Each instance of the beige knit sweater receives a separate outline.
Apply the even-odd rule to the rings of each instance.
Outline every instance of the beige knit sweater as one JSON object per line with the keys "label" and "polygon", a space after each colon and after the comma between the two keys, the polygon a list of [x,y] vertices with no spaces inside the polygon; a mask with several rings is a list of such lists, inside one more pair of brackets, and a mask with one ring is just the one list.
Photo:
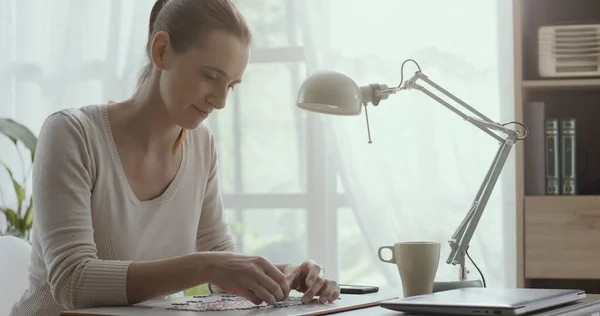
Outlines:
{"label": "beige knit sweater", "polygon": [[142,202],[136,198],[125,176],[113,138],[105,104],[75,109],[62,110],[49,116],[41,129],[33,172],[33,193],[35,208],[30,268],[29,288],[15,305],[11,316],[58,316],[61,310],[99,306],[128,304],[126,293],[126,274],[130,262],[168,258],[198,251],[236,251],[224,218],[218,180],[217,152],[213,135],[204,124],[188,134],[184,143],[181,166],[172,182],[160,197]]}

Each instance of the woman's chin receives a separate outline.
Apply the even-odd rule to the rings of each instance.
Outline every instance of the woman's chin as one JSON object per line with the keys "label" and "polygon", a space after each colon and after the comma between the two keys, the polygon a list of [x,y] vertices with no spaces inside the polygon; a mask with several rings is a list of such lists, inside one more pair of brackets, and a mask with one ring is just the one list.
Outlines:
{"label": "woman's chin", "polygon": [[181,121],[178,125],[188,130],[193,130],[199,127],[201,124],[206,118],[204,117],[199,118],[197,117],[188,117]]}

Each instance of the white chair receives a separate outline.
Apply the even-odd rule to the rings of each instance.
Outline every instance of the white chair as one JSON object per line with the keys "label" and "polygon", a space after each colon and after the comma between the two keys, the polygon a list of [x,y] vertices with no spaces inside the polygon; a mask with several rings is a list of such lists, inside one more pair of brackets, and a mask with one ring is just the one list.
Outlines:
{"label": "white chair", "polygon": [[28,269],[31,250],[31,246],[25,240],[10,236],[0,236],[0,315],[8,315],[13,305],[17,302],[28,286]]}

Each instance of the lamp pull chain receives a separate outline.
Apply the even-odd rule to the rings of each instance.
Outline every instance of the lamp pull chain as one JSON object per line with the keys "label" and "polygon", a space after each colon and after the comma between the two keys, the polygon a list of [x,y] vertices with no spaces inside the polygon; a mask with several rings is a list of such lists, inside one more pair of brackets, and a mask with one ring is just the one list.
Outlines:
{"label": "lamp pull chain", "polygon": [[366,103],[364,104],[365,110],[366,123],[368,135],[368,143],[370,144],[372,143],[370,131],[368,115],[367,109],[367,105]]}

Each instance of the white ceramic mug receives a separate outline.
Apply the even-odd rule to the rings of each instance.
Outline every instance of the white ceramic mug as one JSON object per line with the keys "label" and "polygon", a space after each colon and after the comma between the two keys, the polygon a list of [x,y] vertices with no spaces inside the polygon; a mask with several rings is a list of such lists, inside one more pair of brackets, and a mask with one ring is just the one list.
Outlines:
{"label": "white ceramic mug", "polygon": [[[389,263],[396,264],[401,280],[405,297],[432,293],[435,278],[439,264],[441,244],[438,242],[398,242],[391,246],[384,246],[379,248],[378,253],[379,259],[384,262]],[[382,252],[386,249],[390,250],[393,257],[389,260],[383,259]]]}

